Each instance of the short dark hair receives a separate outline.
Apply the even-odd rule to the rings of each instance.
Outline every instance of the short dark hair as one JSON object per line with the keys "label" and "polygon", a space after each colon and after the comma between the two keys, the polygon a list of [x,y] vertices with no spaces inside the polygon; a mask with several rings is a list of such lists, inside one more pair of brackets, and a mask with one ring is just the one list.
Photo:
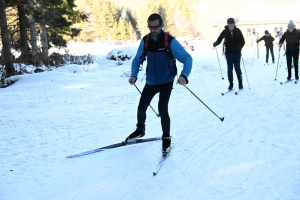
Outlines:
{"label": "short dark hair", "polygon": [[228,18],[227,20],[227,24],[235,24],[235,22],[233,18]]}
{"label": "short dark hair", "polygon": [[268,30],[265,30],[265,34],[268,34],[269,33]]}
{"label": "short dark hair", "polygon": [[159,14],[155,13],[151,14],[148,18],[148,21],[154,21],[158,19],[159,19],[159,23],[161,23],[158,25],[162,25],[163,22],[161,16]]}

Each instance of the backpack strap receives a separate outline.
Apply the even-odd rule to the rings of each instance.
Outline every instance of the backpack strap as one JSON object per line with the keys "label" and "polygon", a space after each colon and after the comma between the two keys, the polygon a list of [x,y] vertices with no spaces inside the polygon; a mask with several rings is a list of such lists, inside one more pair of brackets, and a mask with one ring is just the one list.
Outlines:
{"label": "backpack strap", "polygon": [[169,41],[169,33],[167,32],[165,32],[164,39],[164,46],[166,50],[166,53],[171,57],[172,57],[174,63],[176,66],[176,58],[175,58],[170,50]]}
{"label": "backpack strap", "polygon": [[146,59],[148,47],[150,35],[150,32],[146,37],[144,43],[144,48],[142,54],[139,58],[144,60],[143,61],[147,60]]}
{"label": "backpack strap", "polygon": [[150,33],[146,36],[144,44],[144,51],[147,52],[148,48],[149,39],[150,37]]}
{"label": "backpack strap", "polygon": [[169,46],[169,40],[168,42],[169,33],[167,32],[165,32],[164,37],[164,46],[168,54],[170,49]]}

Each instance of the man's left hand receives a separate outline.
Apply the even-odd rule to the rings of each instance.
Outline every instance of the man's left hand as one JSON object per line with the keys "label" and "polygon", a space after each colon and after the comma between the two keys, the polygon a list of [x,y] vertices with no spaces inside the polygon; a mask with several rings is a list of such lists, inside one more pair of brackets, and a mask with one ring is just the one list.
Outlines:
{"label": "man's left hand", "polygon": [[184,77],[180,76],[178,80],[178,82],[181,86],[182,85],[186,84],[186,79]]}

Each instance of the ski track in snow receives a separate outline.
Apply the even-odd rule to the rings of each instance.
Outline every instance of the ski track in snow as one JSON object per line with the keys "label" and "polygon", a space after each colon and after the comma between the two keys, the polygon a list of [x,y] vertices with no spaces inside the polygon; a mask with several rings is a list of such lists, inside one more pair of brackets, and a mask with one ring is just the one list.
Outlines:
{"label": "ski track in snow", "polygon": [[[224,96],[220,95],[228,86],[225,58],[219,54],[220,63],[224,80],[222,78],[217,57],[210,45],[204,46],[202,51],[191,52],[194,60],[193,69],[187,86],[209,107],[220,117],[226,117],[223,123],[185,88],[175,83],[169,106],[172,140],[176,146],[157,175],[153,177],[152,173],[160,159],[161,141],[123,147],[67,160],[65,156],[123,141],[135,129],[136,119],[136,111],[139,99],[139,92],[128,84],[128,77],[120,77],[124,72],[130,70],[131,61],[126,61],[122,66],[116,66],[114,62],[106,60],[104,56],[95,54],[97,63],[85,66],[68,65],[51,72],[19,76],[19,80],[11,86],[0,90],[1,99],[0,116],[1,131],[0,138],[0,200],[30,199],[36,200],[43,199],[51,200],[70,199],[76,200],[91,199],[171,199],[254,200],[258,199],[271,200],[276,199],[299,200],[300,194],[300,159],[300,130],[298,121],[300,112],[299,101],[299,85],[293,83],[280,85],[279,82],[285,80],[287,71],[282,67],[278,69],[277,81],[274,81],[277,64],[264,66],[265,50],[260,48],[260,59],[255,58],[252,66],[253,51],[257,48],[245,47],[243,51],[243,58],[245,66],[241,63],[244,80],[244,90],[239,94],[230,93]],[[160,118],[149,108],[147,112],[146,137],[161,136]],[[141,71],[136,85],[141,90],[146,82],[140,82],[145,72]],[[150,104],[157,111],[158,97],[156,96]],[[178,72],[183,66],[178,62]],[[235,88],[238,82],[234,80]],[[246,67],[248,82],[245,72]]]}

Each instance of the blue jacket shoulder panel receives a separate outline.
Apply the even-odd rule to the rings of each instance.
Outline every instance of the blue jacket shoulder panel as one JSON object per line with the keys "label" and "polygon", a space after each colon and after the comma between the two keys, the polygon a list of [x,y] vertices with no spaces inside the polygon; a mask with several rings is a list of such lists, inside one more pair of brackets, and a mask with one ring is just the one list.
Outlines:
{"label": "blue jacket shoulder panel", "polygon": [[144,47],[144,40],[141,40],[141,41],[138,48],[137,52],[132,62],[131,69],[131,76],[138,78],[137,77],[139,72],[139,68],[142,63],[143,63],[144,59],[144,58],[141,57],[143,53]]}

